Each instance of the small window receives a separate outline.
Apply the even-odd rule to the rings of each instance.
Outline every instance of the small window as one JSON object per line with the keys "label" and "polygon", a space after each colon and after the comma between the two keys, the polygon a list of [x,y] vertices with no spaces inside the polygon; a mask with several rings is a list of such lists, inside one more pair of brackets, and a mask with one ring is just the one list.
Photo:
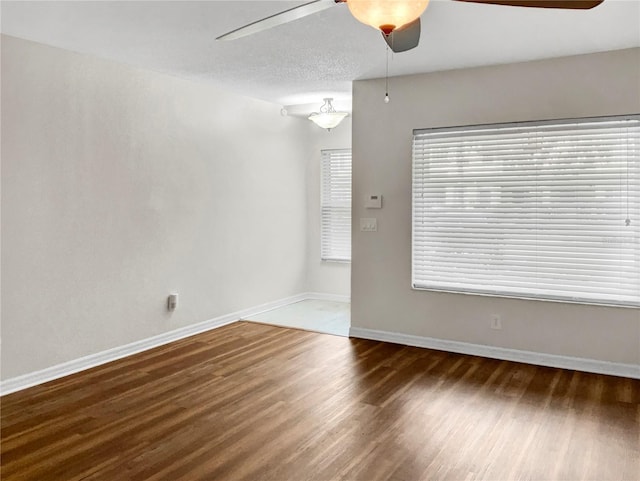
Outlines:
{"label": "small window", "polygon": [[414,288],[517,297],[630,306],[640,306],[640,116],[619,117],[493,125],[415,131],[413,145],[413,205],[412,282]]}
{"label": "small window", "polygon": [[327,261],[334,261],[349,262],[351,258],[351,150],[346,149],[338,150],[322,150],[322,156],[321,177],[322,181],[321,192],[321,259]]}

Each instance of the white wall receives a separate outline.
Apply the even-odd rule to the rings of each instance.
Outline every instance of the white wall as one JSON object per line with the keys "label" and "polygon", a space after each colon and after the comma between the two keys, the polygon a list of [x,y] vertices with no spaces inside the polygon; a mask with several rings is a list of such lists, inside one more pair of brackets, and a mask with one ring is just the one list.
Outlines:
{"label": "white wall", "polygon": [[[10,378],[215,317],[306,291],[307,159],[310,135],[306,122],[281,116],[279,106],[230,94],[208,86],[4,36],[2,38],[2,64],[2,379]],[[165,311],[166,296],[174,290],[180,293],[180,309],[171,315]]]}
{"label": "white wall", "polygon": [[[411,142],[413,129],[446,126],[635,113],[640,112],[640,48],[558,59],[394,78],[390,82],[391,103],[383,104],[384,80],[359,81],[354,84],[353,115],[354,207],[352,281],[352,326],[434,338],[621,363],[640,364],[640,310],[417,291],[411,289]],[[378,233],[358,232],[358,218],[370,216],[363,206],[362,197],[371,192],[383,194],[384,207],[378,214]],[[488,329],[491,313],[501,314],[504,328],[500,331]]]}
{"label": "white wall", "polygon": [[308,291],[346,297],[350,297],[350,263],[326,262],[321,261],[321,244],[320,240],[321,230],[321,151],[328,149],[340,149],[351,148],[351,118],[347,117],[338,127],[329,132],[319,128],[309,121],[312,137],[307,166],[307,213],[308,225],[307,254],[307,281]]}

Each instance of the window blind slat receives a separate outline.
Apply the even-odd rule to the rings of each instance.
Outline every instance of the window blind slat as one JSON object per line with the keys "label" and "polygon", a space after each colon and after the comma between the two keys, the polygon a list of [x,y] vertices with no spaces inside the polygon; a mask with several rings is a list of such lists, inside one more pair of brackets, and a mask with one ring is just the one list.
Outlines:
{"label": "window blind slat", "polygon": [[414,287],[472,293],[634,306],[640,306],[640,115],[605,119],[589,119],[437,129],[414,132],[412,189],[413,203],[412,279]]}

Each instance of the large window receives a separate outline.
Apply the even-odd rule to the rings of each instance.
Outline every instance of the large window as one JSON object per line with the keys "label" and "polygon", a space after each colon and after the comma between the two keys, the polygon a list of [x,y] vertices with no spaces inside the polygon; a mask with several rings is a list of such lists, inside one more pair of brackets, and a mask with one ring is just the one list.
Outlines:
{"label": "large window", "polygon": [[347,149],[339,150],[322,150],[322,159],[321,176],[322,180],[321,193],[321,259],[328,261],[350,261],[351,257],[351,151]]}
{"label": "large window", "polygon": [[640,116],[615,117],[421,130],[414,131],[413,154],[413,209],[412,280],[414,288],[517,297],[632,306],[640,306]]}

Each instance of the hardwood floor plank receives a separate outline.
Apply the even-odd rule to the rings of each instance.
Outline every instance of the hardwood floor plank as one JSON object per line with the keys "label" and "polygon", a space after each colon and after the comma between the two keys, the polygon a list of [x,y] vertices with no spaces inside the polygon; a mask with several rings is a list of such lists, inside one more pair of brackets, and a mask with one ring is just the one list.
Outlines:
{"label": "hardwood floor plank", "polygon": [[0,477],[8,481],[98,481],[196,480],[269,481],[569,480],[640,480],[640,381],[540,367],[357,339],[350,339],[246,322],[239,322],[1,398]]}

